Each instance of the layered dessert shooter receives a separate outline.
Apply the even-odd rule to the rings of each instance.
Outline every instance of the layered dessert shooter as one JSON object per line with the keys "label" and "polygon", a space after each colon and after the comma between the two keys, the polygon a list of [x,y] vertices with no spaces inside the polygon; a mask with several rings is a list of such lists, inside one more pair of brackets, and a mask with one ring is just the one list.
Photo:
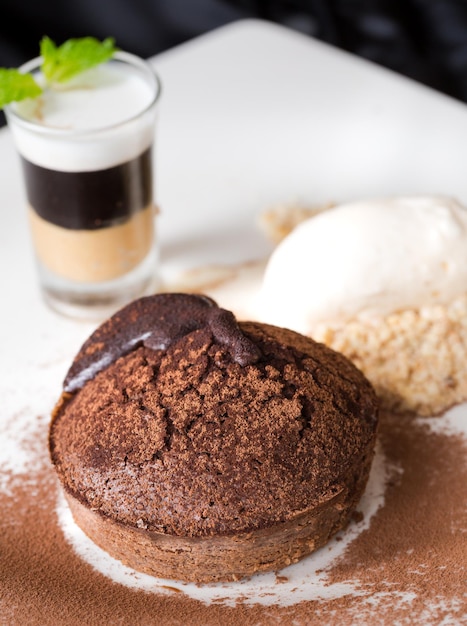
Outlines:
{"label": "layered dessert shooter", "polygon": [[134,56],[123,52],[116,52],[111,60],[78,75],[59,87],[49,88],[40,73],[40,57],[20,68],[23,73],[32,73],[45,90],[39,97],[14,103],[5,109],[23,167],[32,237],[44,294],[54,308],[67,312],[110,306],[114,309],[144,292],[156,279],[155,208],[153,186],[153,150],[156,108],[160,93],[160,82],[148,64]]}
{"label": "layered dessert shooter", "polygon": [[275,570],[296,562],[323,545],[336,533],[347,525],[364,491],[372,462],[378,422],[378,405],[374,390],[363,374],[345,357],[303,335],[281,328],[255,322],[238,322],[231,312],[218,307],[210,297],[170,293],[143,297],[124,307],[98,328],[83,345],[67,373],[62,394],[53,413],[49,436],[51,458],[76,523],[96,544],[130,567],[159,577],[200,582],[235,580],[263,571]]}
{"label": "layered dessert shooter", "polygon": [[259,295],[259,318],[266,322],[284,326],[312,337],[345,354],[364,372],[373,384],[385,407],[394,411],[428,415],[437,414],[467,398],[467,218],[467,210],[456,199],[442,196],[412,196],[368,200],[335,206],[303,221],[277,245],[267,265]]}

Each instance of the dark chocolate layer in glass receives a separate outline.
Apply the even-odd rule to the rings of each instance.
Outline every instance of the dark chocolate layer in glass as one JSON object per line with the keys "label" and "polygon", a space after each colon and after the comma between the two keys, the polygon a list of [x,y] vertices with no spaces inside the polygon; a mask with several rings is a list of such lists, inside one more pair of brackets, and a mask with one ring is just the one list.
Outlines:
{"label": "dark chocolate layer in glass", "polygon": [[23,157],[21,159],[25,177],[28,202],[41,218],[58,226],[70,229],[97,229],[124,222],[136,212],[152,204],[152,149],[150,148],[139,156],[129,161],[110,168],[96,171],[67,172],[48,169],[32,163]]}

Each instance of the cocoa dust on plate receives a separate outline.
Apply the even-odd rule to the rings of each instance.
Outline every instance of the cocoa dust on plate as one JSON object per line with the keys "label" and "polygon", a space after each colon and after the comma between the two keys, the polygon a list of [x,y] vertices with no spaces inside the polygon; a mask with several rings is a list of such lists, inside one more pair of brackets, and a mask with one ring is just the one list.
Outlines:
{"label": "cocoa dust on plate", "polygon": [[[232,607],[221,601],[208,605],[192,599],[169,585],[157,594],[135,590],[111,581],[78,557],[65,539],[56,514],[58,485],[47,455],[47,418],[43,415],[27,439],[28,460],[24,472],[9,472],[9,468],[1,468],[0,519],[0,624],[9,626],[156,625],[287,625],[403,624],[418,625],[467,625],[467,433],[449,430],[444,417],[423,420],[382,415],[379,436],[387,462],[392,469],[385,493],[385,502],[372,518],[369,528],[360,533],[327,571],[329,584],[351,582],[355,592],[336,599],[308,601],[289,606],[237,603]],[[286,574],[286,569],[278,574],[274,584],[282,585]]]}

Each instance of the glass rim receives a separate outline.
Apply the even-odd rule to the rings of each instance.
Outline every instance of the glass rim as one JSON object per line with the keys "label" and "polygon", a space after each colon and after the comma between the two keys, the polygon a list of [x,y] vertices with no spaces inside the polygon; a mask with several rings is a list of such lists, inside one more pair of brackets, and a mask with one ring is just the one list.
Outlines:
{"label": "glass rim", "polygon": [[[95,128],[83,129],[69,129],[57,128],[38,123],[24,117],[13,108],[16,102],[10,103],[3,108],[8,121],[9,116],[17,124],[34,132],[44,134],[63,137],[76,137],[102,133],[114,130],[143,116],[155,106],[160,98],[162,90],[162,83],[157,73],[148,61],[134,54],[123,51],[116,51],[113,55],[107,62],[112,62],[112,60],[123,61],[130,65],[136,66],[143,70],[146,75],[150,77],[154,88],[154,94],[151,100],[143,109],[121,121]],[[22,64],[18,69],[21,73],[29,73],[35,69],[39,69],[42,62],[42,57],[38,56]]]}

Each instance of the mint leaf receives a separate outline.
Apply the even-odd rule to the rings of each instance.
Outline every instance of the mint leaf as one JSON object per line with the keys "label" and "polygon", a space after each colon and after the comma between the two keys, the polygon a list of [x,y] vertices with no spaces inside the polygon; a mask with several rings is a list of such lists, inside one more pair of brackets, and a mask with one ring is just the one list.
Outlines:
{"label": "mint leaf", "polygon": [[49,84],[66,82],[78,74],[86,70],[105,62],[112,57],[116,50],[113,38],[107,38],[102,42],[92,37],[87,37],[79,39],[72,39],[68,40],[59,47],[48,37],[44,37],[40,43],[40,53],[43,59],[41,70]]}
{"label": "mint leaf", "polygon": [[12,69],[0,68],[0,109],[11,102],[23,100],[27,98],[34,98],[41,94],[42,90],[31,75],[21,73],[16,69]]}

